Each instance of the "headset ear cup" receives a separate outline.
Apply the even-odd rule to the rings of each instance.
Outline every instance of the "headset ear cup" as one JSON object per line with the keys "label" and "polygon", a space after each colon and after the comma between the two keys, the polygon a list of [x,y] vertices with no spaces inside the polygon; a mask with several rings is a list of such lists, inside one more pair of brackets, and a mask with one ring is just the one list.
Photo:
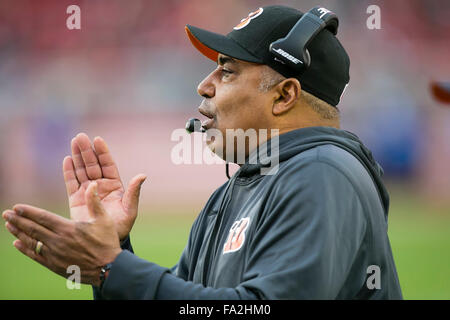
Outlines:
{"label": "headset ear cup", "polygon": [[281,61],[288,68],[290,68],[299,74],[301,74],[310,66],[311,60],[310,53],[306,48],[318,33],[325,28],[329,29],[332,33],[336,35],[339,21],[336,15],[328,9],[321,7],[316,7],[303,14],[301,17],[295,24],[284,38],[279,39],[272,42],[269,47],[269,51],[275,56],[277,61]]}

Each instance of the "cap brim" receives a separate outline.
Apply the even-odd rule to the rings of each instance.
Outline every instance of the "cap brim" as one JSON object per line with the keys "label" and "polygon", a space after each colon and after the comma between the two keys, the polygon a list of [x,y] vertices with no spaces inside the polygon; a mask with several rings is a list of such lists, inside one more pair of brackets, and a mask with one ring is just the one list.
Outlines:
{"label": "cap brim", "polygon": [[215,33],[189,25],[186,25],[185,30],[189,39],[195,48],[208,58],[217,63],[219,53],[229,56],[233,58],[245,61],[257,63],[263,63],[262,60],[256,57],[249,52],[232,39],[220,34]]}

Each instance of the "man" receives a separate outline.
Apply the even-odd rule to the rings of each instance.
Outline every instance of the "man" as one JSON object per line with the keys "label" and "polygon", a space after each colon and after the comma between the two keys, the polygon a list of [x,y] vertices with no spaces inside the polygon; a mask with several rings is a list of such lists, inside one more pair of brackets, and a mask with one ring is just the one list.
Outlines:
{"label": "man", "polygon": [[[336,37],[327,29],[321,30],[308,46],[312,64],[301,76],[268,53],[270,43],[285,36],[303,14],[296,10],[280,6],[259,8],[245,19],[226,37],[190,26],[186,30],[191,41],[200,52],[217,62],[218,66],[198,85],[198,93],[205,98],[198,110],[209,119],[204,124],[205,129],[214,129],[224,133],[228,128],[271,132],[265,138],[259,133],[257,150],[245,145],[245,162],[231,179],[214,192],[193,224],[188,242],[177,265],[170,270],[134,256],[128,235],[136,218],[140,186],[145,178],[144,174],[136,176],[125,193],[116,167],[105,143],[100,137],[93,140],[93,148],[86,134],[79,134],[72,142],[72,157],[64,158],[63,167],[70,205],[72,221],[28,205],[18,205],[4,212],[8,230],[18,238],[14,244],[20,251],[63,276],[68,265],[75,264],[81,267],[83,283],[93,284],[95,299],[401,299],[402,296],[387,234],[388,195],[381,179],[382,171],[369,151],[355,135],[339,129],[339,112],[336,106],[349,79],[349,58]],[[264,147],[271,151],[269,157],[276,157],[279,164],[275,174],[261,174],[266,164],[258,160],[258,150]],[[209,141],[209,147],[216,152],[229,156],[226,146],[231,141]]]}

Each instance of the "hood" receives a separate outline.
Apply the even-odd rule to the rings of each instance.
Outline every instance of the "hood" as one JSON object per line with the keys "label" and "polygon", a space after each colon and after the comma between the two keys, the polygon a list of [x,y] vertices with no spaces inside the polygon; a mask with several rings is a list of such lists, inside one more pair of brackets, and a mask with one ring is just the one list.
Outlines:
{"label": "hood", "polygon": [[[389,203],[389,196],[385,187],[381,179],[383,171],[380,165],[375,161],[371,152],[359,139],[355,134],[344,130],[328,127],[308,127],[287,132],[278,136],[279,140],[278,160],[279,164],[302,152],[321,145],[331,144],[341,148],[352,154],[366,168],[373,180],[377,188],[385,210],[385,215],[387,219]],[[249,177],[260,174],[260,169],[265,166],[258,161],[256,164],[251,164],[257,162],[252,160],[249,164],[249,159],[254,159],[258,156],[258,152],[254,151],[249,157],[244,165],[236,173],[237,177]],[[271,148],[270,141],[259,148],[267,148],[270,160]]]}

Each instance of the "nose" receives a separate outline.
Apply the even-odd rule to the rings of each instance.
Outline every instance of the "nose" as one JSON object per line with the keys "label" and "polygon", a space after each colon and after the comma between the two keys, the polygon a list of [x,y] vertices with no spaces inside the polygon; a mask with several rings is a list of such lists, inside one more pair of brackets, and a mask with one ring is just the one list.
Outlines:
{"label": "nose", "polygon": [[213,73],[211,73],[204,79],[201,82],[198,86],[197,89],[198,94],[206,98],[210,98],[214,97],[215,93],[215,87],[213,81]]}

